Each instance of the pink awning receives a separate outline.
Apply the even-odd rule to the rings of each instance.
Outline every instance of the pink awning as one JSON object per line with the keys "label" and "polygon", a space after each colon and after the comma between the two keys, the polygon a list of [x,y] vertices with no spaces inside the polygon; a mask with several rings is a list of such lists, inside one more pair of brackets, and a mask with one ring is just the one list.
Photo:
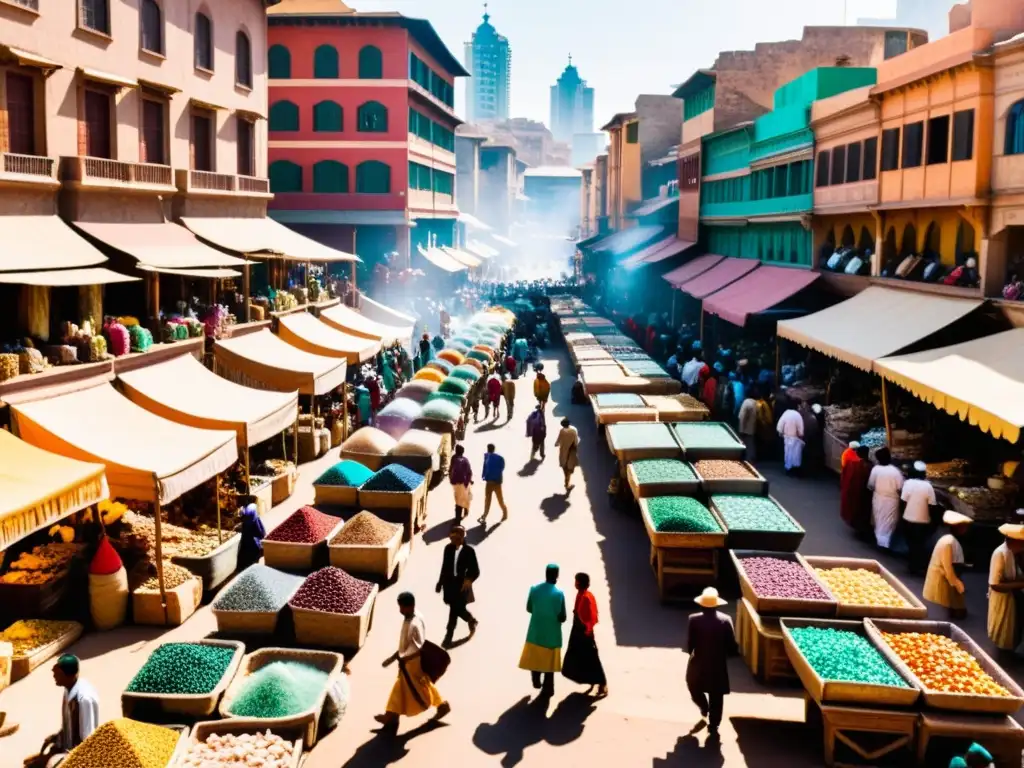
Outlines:
{"label": "pink awning", "polygon": [[763,266],[709,297],[703,303],[704,311],[717,315],[735,325],[744,326],[749,315],[758,313],[774,307],[808,286],[817,279],[819,273],[804,269],[769,266]]}
{"label": "pink awning", "polygon": [[696,258],[677,268],[663,275],[663,278],[672,285],[677,288],[684,283],[707,271],[724,259],[724,257],[713,254],[706,254]]}
{"label": "pink awning", "polygon": [[637,268],[645,264],[657,263],[673,256],[692,246],[692,242],[680,240],[675,234],[670,236],[660,239],[620,262],[620,266],[627,268]]}
{"label": "pink awning", "polygon": [[698,299],[702,299],[718,291],[758,268],[760,264],[758,260],[727,257],[695,278],[677,286],[684,292]]}

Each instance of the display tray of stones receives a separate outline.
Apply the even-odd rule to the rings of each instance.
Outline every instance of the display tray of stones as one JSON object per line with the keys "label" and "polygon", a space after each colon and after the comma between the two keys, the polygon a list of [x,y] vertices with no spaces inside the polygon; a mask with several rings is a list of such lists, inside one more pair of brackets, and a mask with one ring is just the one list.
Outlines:
{"label": "display tray of stones", "polygon": [[733,460],[720,460],[709,459],[691,462],[701,482],[702,489],[708,494],[733,494],[766,495],[768,491],[768,481],[748,462]]}
{"label": "display tray of stones", "polygon": [[861,621],[846,621],[815,619],[783,618],[780,623],[786,654],[809,695],[819,704],[848,704],[903,707],[914,706],[922,692],[911,678],[888,660]]}
{"label": "display tray of stones", "polygon": [[798,553],[751,550],[730,550],[730,554],[743,595],[759,614],[801,617],[835,617],[838,605],[824,585]]}
{"label": "display tray of stones", "polygon": [[307,570],[313,567],[320,561],[326,561],[326,544],[340,530],[344,523],[342,518],[327,514],[308,505],[297,510],[271,531],[263,540],[263,551],[265,564],[277,569],[296,570]]}
{"label": "display tray of stones", "polygon": [[251,766],[262,768],[298,768],[302,760],[304,730],[301,726],[282,727],[269,727],[260,720],[230,719],[195,723],[187,747],[183,750],[181,760],[172,768],[241,768]]}
{"label": "display tray of stones", "polygon": [[684,452],[684,456],[690,461],[703,459],[742,460],[745,453],[745,446],[728,424],[717,422],[685,422],[671,425],[673,430]]}
{"label": "display tray of stones", "polygon": [[363,510],[348,520],[339,532],[328,542],[329,560],[331,565],[351,573],[390,578],[400,563],[400,554],[403,549],[403,526],[383,520],[369,511]]}
{"label": "display tray of stones", "polygon": [[369,628],[378,588],[377,584],[355,578],[340,568],[329,566],[311,574],[289,602],[294,621],[296,641],[303,646],[335,647],[357,649],[364,644]]}
{"label": "display tray of stones", "polygon": [[712,549],[724,547],[727,533],[721,523],[709,509],[696,498],[674,495],[639,499],[640,511],[653,546],[667,548]]}
{"label": "display tray of stones", "polygon": [[627,479],[635,499],[658,496],[681,495],[692,495],[700,491],[700,482],[690,465],[677,459],[643,459],[629,463],[626,468]]}
{"label": "display tray of stones", "polygon": [[773,497],[767,496],[740,494],[715,494],[710,497],[709,504],[728,529],[728,548],[733,549],[761,549],[773,551],[796,552],[805,535],[805,531],[797,522]]}
{"label": "display tray of stones", "polygon": [[218,631],[224,633],[236,633],[273,634],[278,622],[279,614],[304,581],[303,577],[291,574],[257,563],[244,570],[226,586],[212,603],[212,612],[217,622]]}
{"label": "display tray of stones", "polygon": [[682,458],[682,452],[667,425],[659,423],[621,423],[607,426],[606,437],[610,451],[622,462],[626,462],[652,458]]}
{"label": "display tray of stones", "polygon": [[245,652],[244,644],[234,641],[206,639],[187,643],[163,643],[154,650],[122,694],[122,711],[125,716],[143,720],[151,719],[147,716],[155,711],[198,717],[209,716],[215,712],[220,698],[237,671]]}
{"label": "display tray of stones", "polygon": [[369,509],[403,509],[411,507],[425,491],[425,476],[401,465],[391,463],[378,471],[359,488],[358,504]]}
{"label": "display tray of stones", "polygon": [[0,633],[0,642],[11,644],[13,651],[11,666],[11,681],[15,682],[26,676],[34,669],[55,656],[75,642],[84,632],[83,624],[73,621],[63,621],[40,619],[18,619]]}
{"label": "display tray of stones", "polygon": [[808,556],[805,560],[838,603],[837,614],[838,618],[883,618],[924,619],[927,615],[927,609],[919,599],[887,569],[877,561],[869,559]]}
{"label": "display tray of stones", "polygon": [[355,505],[358,497],[358,488],[373,476],[373,471],[359,462],[349,459],[344,459],[326,470],[314,481],[314,502],[318,504],[344,506]]}

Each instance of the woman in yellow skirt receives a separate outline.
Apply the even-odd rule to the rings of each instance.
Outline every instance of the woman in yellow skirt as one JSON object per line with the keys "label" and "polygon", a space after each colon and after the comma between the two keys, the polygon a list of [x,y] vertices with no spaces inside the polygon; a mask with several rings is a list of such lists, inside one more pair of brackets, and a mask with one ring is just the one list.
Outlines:
{"label": "woman in yellow skirt", "polygon": [[556,586],[560,568],[554,564],[548,564],[546,571],[546,581],[532,587],[528,596],[527,610],[531,615],[527,637],[519,664],[520,668],[531,671],[533,687],[542,691],[541,696],[550,697],[554,692],[554,674],[561,671],[562,625],[567,619],[567,614],[564,593]]}
{"label": "woman in yellow skirt", "polygon": [[434,719],[441,719],[450,712],[451,707],[441,696],[430,677],[423,671],[420,651],[426,642],[425,625],[422,618],[415,610],[415,596],[409,592],[403,592],[398,597],[399,608],[405,619],[401,628],[398,651],[382,663],[385,667],[396,661],[399,665],[398,677],[392,688],[387,704],[385,714],[374,716],[378,722],[388,727],[397,728],[399,716],[415,716],[433,707],[437,709]]}

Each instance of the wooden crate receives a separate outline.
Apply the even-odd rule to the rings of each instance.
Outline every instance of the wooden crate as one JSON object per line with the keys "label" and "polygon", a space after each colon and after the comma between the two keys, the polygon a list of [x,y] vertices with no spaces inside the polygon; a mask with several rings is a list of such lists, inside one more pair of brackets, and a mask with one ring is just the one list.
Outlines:
{"label": "wooden crate", "polygon": [[856,605],[842,602],[837,598],[837,616],[841,618],[882,618],[923,619],[927,617],[927,609],[915,594],[878,561],[869,559],[811,556],[803,558],[811,568],[822,569],[843,568],[867,570],[880,575],[908,603],[906,608],[892,608],[884,606],[866,605]]}
{"label": "wooden crate", "polygon": [[272,727],[266,726],[265,721],[241,718],[233,718],[228,720],[208,721],[199,722],[194,725],[184,748],[180,753],[177,760],[171,764],[170,768],[184,768],[189,750],[197,744],[203,742],[211,735],[233,735],[266,733],[268,730],[289,742],[291,747],[291,754],[286,768],[298,768],[302,760],[304,728],[300,726]]}
{"label": "wooden crate", "polygon": [[724,547],[727,534],[724,526],[719,518],[712,511],[712,515],[720,527],[720,532],[698,533],[685,533],[663,532],[657,531],[649,514],[649,499],[641,498],[638,503],[644,523],[653,546],[668,549],[678,548],[685,549],[715,549]]}
{"label": "wooden crate", "polygon": [[343,448],[340,453],[340,460],[352,460],[362,464],[368,468],[375,472],[381,468],[386,457],[382,454],[369,454],[350,451],[345,451]]}
{"label": "wooden crate", "polygon": [[636,446],[623,443],[623,438],[618,435],[620,428],[628,428],[633,425],[612,425],[606,428],[606,439],[610,451],[621,462],[626,463],[641,459],[664,458],[682,458],[682,451],[674,439],[667,425],[652,423],[639,425],[645,428],[651,428],[652,434],[657,437],[650,444]]}
{"label": "wooden crate", "polygon": [[739,529],[730,527],[725,517],[721,512],[715,502],[716,496],[728,494],[716,494],[709,499],[709,506],[722,521],[724,527],[728,529],[727,548],[736,550],[757,549],[768,551],[789,552],[796,552],[803,540],[806,532],[796,520],[774,497],[768,496],[769,500],[775,504],[784,516],[788,518],[795,527],[796,531],[774,531],[747,529]]}
{"label": "wooden crate", "polygon": [[263,548],[264,562],[268,566],[282,570],[311,570],[320,562],[325,561],[327,543],[339,532],[344,525],[344,521],[339,519],[335,527],[321,540],[312,544],[273,541],[267,538],[263,539]]}
{"label": "wooden crate", "polygon": [[767,495],[769,491],[769,482],[757,470],[753,465],[747,462],[741,462],[750,473],[750,477],[724,478],[704,478],[695,464],[694,469],[700,479],[702,488],[707,495],[727,494]]}
{"label": "wooden crate", "polygon": [[357,650],[363,646],[372,622],[372,618],[379,587],[375,584],[360,612],[352,615],[328,613],[291,606],[294,622],[296,642],[302,646],[343,648]]}
{"label": "wooden crate", "polygon": [[11,663],[11,683],[15,682],[25,677],[33,670],[50,659],[59,654],[79,639],[84,631],[84,626],[77,622],[66,622],[69,626],[65,633],[51,642],[34,650],[31,654],[13,656]]}
{"label": "wooden crate", "polygon": [[241,539],[236,533],[228,538],[214,550],[205,556],[199,557],[177,556],[171,558],[171,562],[186,568],[202,579],[204,590],[208,592],[213,591],[231,578],[237,569],[238,559],[238,551]]}
{"label": "wooden crate", "polygon": [[[954,624],[947,622],[867,618],[865,622],[866,629],[885,657],[903,674],[913,681],[923,692],[923,701],[926,706],[936,709],[981,713],[1014,715],[1024,703],[1024,690],[962,630]],[[882,632],[896,633],[903,632],[931,633],[951,638],[974,657],[985,672],[1010,693],[1008,697],[942,692],[927,688],[922,682],[885,641]]]}
{"label": "wooden crate", "polygon": [[133,624],[157,626],[179,626],[195,613],[202,601],[203,593],[203,586],[201,578],[195,577],[174,588],[165,590],[166,605],[162,599],[159,591],[143,591],[137,590],[131,594]]}
{"label": "wooden crate", "polygon": [[706,548],[667,548],[651,544],[651,567],[656,577],[660,600],[664,602],[672,600],[692,601],[692,595],[678,595],[675,589],[710,586],[717,583],[719,550]]}
{"label": "wooden crate", "polygon": [[821,600],[781,598],[761,596],[755,590],[741,562],[748,557],[771,557],[800,563],[826,595],[831,595],[812,570],[798,553],[751,550],[729,550],[730,557],[734,565],[740,585],[742,594],[759,614],[784,615],[798,617],[835,617],[837,605],[833,599]]}
{"label": "wooden crate", "polygon": [[276,476],[272,482],[272,504],[276,506],[289,498],[295,490],[298,475],[297,468],[290,461],[284,472]]}
{"label": "wooden crate", "polygon": [[349,573],[379,576],[386,579],[391,577],[397,565],[397,557],[403,541],[403,532],[400,528],[385,545],[377,546],[329,543],[328,548],[330,564]]}
{"label": "wooden crate", "polygon": [[355,486],[347,486],[314,484],[314,504],[332,506],[355,506],[358,502],[358,488]]}
{"label": "wooden crate", "polygon": [[245,651],[245,646],[242,642],[211,639],[191,641],[193,644],[227,648],[233,650],[233,657],[217,685],[208,694],[166,694],[123,692],[121,698],[122,716],[137,719],[144,718],[147,712],[155,710],[169,714],[179,714],[191,717],[205,717],[214,713],[221,697],[235,676],[241,664]]}
{"label": "wooden crate", "polygon": [[699,480],[658,483],[640,483],[632,464],[626,465],[625,472],[627,481],[635,499],[674,495],[683,496],[693,496],[701,489]]}
{"label": "wooden crate", "polygon": [[782,618],[780,624],[786,654],[809,695],[816,703],[851,704],[875,706],[912,707],[921,695],[920,687],[902,671],[894,667],[895,671],[908,685],[904,688],[895,686],[823,679],[807,660],[794,640],[791,629],[808,627],[827,628],[857,633],[877,647],[877,642],[868,636],[862,621],[847,621],[812,619]]}
{"label": "wooden crate", "polygon": [[738,647],[753,675],[768,685],[781,681],[788,681],[798,679],[786,653],[779,619],[775,617],[761,617],[747,599],[741,597],[737,604],[735,630]]}
{"label": "wooden crate", "polygon": [[735,444],[727,446],[713,446],[687,445],[682,438],[676,428],[676,424],[671,424],[671,431],[688,461],[705,460],[733,460],[742,461],[746,451],[746,446],[731,427],[727,424],[722,422],[701,422],[701,428],[710,428],[713,424],[718,426],[734,440]]}

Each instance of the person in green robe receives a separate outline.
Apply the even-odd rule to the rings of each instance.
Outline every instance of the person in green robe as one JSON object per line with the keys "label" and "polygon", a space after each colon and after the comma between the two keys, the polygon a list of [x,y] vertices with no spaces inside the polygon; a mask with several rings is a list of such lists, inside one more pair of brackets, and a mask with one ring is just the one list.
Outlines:
{"label": "person in green robe", "polygon": [[525,645],[519,663],[520,668],[530,671],[534,688],[541,689],[541,696],[550,697],[554,694],[554,674],[561,670],[562,625],[568,620],[564,592],[557,586],[559,567],[555,564],[548,564],[545,581],[532,587],[528,595],[527,610],[531,616]]}
{"label": "person in green robe", "polygon": [[358,409],[360,426],[364,426],[370,423],[372,414],[370,392],[366,386],[361,384],[355,388],[356,404]]}

